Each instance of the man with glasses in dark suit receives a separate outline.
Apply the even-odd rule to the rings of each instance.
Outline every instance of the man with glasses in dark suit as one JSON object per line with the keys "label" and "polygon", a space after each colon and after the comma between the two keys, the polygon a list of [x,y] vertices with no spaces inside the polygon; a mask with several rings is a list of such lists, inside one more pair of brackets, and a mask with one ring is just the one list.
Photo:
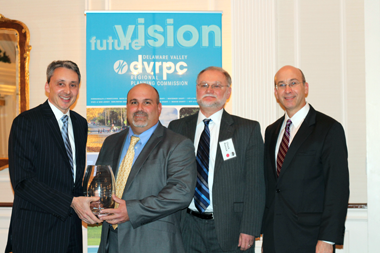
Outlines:
{"label": "man with glasses in dark suit", "polygon": [[315,110],[306,100],[309,90],[309,86],[302,71],[292,66],[284,66],[276,73],[274,92],[277,100],[285,111],[285,115],[271,125],[267,127],[265,135],[265,151],[266,205],[263,223],[263,253],[330,253],[334,251],[334,244],[342,245],[344,236],[349,194],[349,183],[346,141],[343,128],[336,120]]}

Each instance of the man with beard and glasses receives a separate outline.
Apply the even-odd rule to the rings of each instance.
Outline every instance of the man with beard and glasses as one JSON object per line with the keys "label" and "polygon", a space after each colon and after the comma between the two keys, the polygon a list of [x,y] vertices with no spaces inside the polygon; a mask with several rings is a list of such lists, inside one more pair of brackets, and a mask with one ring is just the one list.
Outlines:
{"label": "man with beard and glasses", "polygon": [[265,196],[263,160],[263,142],[258,122],[242,118],[228,114],[223,108],[231,93],[231,77],[224,69],[217,67],[208,67],[200,72],[197,78],[196,95],[200,109],[200,113],[170,122],[169,128],[189,138],[196,148],[197,166],[197,183],[193,201],[183,213],[181,225],[184,244],[187,253],[198,252],[237,252],[241,251],[254,252],[255,237],[259,237],[264,208]]}
{"label": "man with beard and glasses", "polygon": [[180,211],[188,206],[193,195],[196,179],[196,164],[194,155],[194,148],[190,140],[162,126],[159,120],[162,107],[157,90],[150,85],[142,83],[133,87],[127,95],[127,116],[129,128],[118,133],[110,136],[105,140],[98,157],[97,164],[106,165],[111,165],[116,177],[116,196],[112,196],[116,203],[115,209],[106,209],[101,211],[100,217],[103,221],[101,240],[98,253],[108,252],[112,253],[133,252],[145,253],[156,252],[175,253],[184,252],[181,236],[179,220]]}

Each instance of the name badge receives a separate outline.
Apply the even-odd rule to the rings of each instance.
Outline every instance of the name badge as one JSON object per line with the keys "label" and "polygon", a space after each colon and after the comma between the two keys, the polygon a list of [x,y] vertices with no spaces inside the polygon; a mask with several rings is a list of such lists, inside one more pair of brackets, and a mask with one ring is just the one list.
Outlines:
{"label": "name badge", "polygon": [[231,159],[235,157],[236,157],[236,151],[235,151],[233,143],[231,138],[224,141],[219,142],[220,147],[221,151],[224,161]]}

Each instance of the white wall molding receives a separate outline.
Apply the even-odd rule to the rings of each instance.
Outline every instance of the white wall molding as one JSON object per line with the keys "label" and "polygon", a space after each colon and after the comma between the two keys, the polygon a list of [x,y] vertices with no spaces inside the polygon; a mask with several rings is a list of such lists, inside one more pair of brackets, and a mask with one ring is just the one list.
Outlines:
{"label": "white wall molding", "polygon": [[259,121],[261,125],[262,133],[264,132],[266,126],[274,122],[276,118],[276,104],[274,96],[273,76],[276,70],[275,37],[275,0],[256,0],[258,1],[245,0],[231,1],[232,23],[232,78],[233,82],[232,86],[233,114]]}
{"label": "white wall molding", "polygon": [[367,164],[366,168],[367,172],[367,187],[368,209],[368,252],[379,252],[379,239],[378,239],[380,223],[380,173],[379,167],[380,163],[380,150],[379,133],[380,119],[379,115],[380,101],[378,95],[380,91],[379,81],[380,59],[380,0],[365,0],[365,11],[364,15],[365,19],[365,66],[366,108],[366,130]]}

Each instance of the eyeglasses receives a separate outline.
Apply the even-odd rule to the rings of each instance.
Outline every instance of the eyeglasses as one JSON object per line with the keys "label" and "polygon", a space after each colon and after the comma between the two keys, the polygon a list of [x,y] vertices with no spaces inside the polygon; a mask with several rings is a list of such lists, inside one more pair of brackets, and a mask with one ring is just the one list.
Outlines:
{"label": "eyeglasses", "polygon": [[223,85],[218,81],[217,81],[212,84],[208,84],[210,83],[204,81],[202,82],[201,82],[197,84],[198,88],[206,90],[210,87],[212,88],[210,89],[216,90],[220,90],[225,87],[228,87],[228,85]]}
{"label": "eyeglasses", "polygon": [[287,84],[282,82],[278,84],[276,84],[276,89],[279,90],[285,90],[286,88],[287,85],[290,89],[293,89],[293,87],[297,86],[301,83],[299,81],[295,80]]}

